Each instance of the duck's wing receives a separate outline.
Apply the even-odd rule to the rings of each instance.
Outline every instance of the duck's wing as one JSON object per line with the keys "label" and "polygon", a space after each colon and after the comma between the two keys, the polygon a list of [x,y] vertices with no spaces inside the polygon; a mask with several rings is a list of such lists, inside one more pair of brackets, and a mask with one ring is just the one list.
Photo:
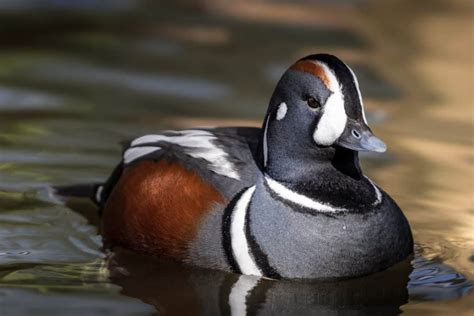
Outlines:
{"label": "duck's wing", "polygon": [[123,150],[121,161],[107,181],[102,185],[98,185],[94,194],[94,200],[100,206],[104,206],[111,192],[125,170],[144,161],[152,161],[156,162],[165,161],[171,164],[177,164],[195,173],[207,183],[213,186],[222,196],[228,200],[243,188],[254,184],[258,169],[256,156],[261,130],[257,128],[230,127],[226,128],[204,129],[192,129],[172,131],[164,131],[157,134],[144,135],[126,143]]}

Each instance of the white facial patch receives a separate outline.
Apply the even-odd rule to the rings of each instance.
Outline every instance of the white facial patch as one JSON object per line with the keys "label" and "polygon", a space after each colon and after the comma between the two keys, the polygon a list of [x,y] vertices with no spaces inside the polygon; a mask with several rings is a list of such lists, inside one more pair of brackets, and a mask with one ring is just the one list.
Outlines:
{"label": "white facial patch", "polygon": [[221,175],[238,180],[241,179],[227,152],[226,152],[212,141],[217,140],[217,137],[209,131],[197,130],[184,130],[176,132],[176,135],[166,135],[158,134],[142,136],[132,141],[130,148],[125,151],[124,156],[124,163],[129,163],[148,154],[162,149],[153,143],[164,142],[180,146],[185,154],[195,158],[205,159],[209,164],[209,169],[214,172]]}
{"label": "white facial patch", "polygon": [[347,65],[346,66],[350,71],[352,75],[358,94],[359,100],[360,102],[362,115],[364,123],[368,124],[367,123],[367,121],[364,109],[362,95],[359,86],[358,80],[355,74],[351,68]]}
{"label": "white facial patch", "polygon": [[347,120],[347,115],[344,106],[344,97],[342,93],[341,88],[336,77],[332,72],[327,65],[321,62],[317,62],[324,69],[329,81],[329,88],[332,92],[323,108],[323,112],[313,135],[313,138],[316,143],[320,145],[327,146],[332,145],[342,134],[345,128]]}
{"label": "white facial patch", "polygon": [[285,102],[282,102],[279,106],[277,112],[276,118],[277,120],[281,120],[286,116],[287,110],[287,106]]}

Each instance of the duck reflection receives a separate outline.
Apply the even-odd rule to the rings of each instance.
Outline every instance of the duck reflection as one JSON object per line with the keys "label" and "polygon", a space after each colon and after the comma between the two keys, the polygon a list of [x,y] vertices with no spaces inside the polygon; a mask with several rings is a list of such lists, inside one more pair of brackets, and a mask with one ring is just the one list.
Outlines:
{"label": "duck reflection", "polygon": [[407,285],[412,268],[409,259],[386,271],[361,278],[339,281],[312,282],[304,281],[271,280],[256,277],[188,267],[171,262],[153,259],[135,254],[123,249],[114,249],[114,253],[109,256],[108,265],[111,281],[122,287],[122,294],[137,298],[155,307],[158,314],[199,315],[243,315],[264,314],[293,315],[347,313],[360,315],[373,314],[393,315],[401,313],[399,307],[408,301]]}

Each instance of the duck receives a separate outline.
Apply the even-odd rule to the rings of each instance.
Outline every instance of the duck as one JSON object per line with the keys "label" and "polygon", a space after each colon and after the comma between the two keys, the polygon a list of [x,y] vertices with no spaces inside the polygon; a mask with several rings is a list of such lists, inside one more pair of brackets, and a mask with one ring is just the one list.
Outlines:
{"label": "duck", "polygon": [[[358,80],[353,70],[337,57],[329,54],[314,54],[299,59],[283,73],[271,97],[261,128],[238,127],[197,128],[178,130],[167,130],[139,137],[125,143],[120,161],[106,182],[88,185],[89,191],[78,195],[91,197],[98,206],[101,216],[100,231],[106,248],[122,247],[138,253],[171,260],[194,266],[274,279],[340,279],[357,277],[385,270],[409,257],[413,252],[413,239],[409,223],[400,208],[392,198],[362,172],[359,160],[359,151],[386,152],[386,144],[374,135],[367,122]],[[80,186],[58,189],[58,194],[74,196]]]}

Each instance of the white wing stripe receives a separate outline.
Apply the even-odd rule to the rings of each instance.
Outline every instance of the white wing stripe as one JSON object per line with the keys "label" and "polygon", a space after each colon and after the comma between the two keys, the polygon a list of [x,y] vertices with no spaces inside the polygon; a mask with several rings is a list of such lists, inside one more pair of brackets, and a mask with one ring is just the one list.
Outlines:
{"label": "white wing stripe", "polygon": [[240,176],[237,171],[234,164],[229,159],[229,154],[212,142],[218,139],[214,134],[207,131],[197,130],[185,130],[173,132],[177,134],[169,136],[160,134],[150,135],[146,135],[138,138],[132,141],[131,146],[133,148],[146,148],[149,146],[139,147],[134,147],[141,145],[151,144],[159,142],[165,142],[183,147],[183,151],[188,155],[194,158],[198,158],[206,160],[210,164],[209,169],[221,175],[238,180],[240,180]]}
{"label": "white wing stripe", "polygon": [[160,147],[154,146],[145,146],[141,147],[134,147],[127,149],[124,153],[123,157],[124,163],[128,164],[137,159],[153,152],[161,149]]}

